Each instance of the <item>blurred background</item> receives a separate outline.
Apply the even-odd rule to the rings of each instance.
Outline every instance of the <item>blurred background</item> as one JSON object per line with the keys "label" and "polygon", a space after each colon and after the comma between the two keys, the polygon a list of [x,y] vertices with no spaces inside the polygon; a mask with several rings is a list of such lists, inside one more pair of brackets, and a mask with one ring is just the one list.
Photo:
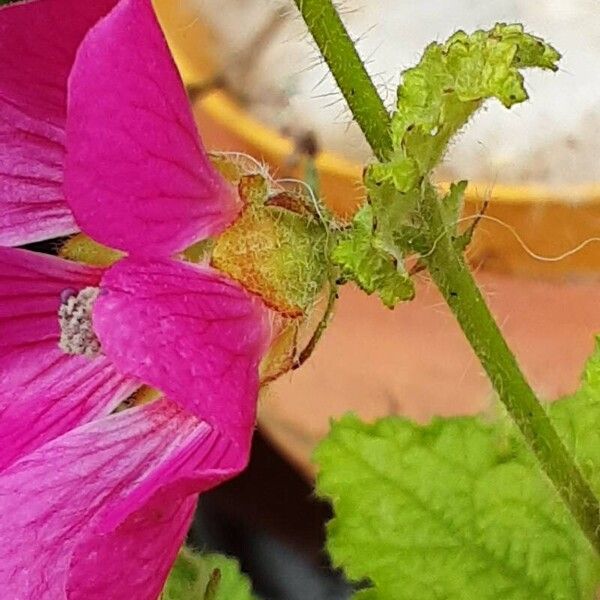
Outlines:
{"label": "blurred background", "polygon": [[[558,74],[533,72],[526,75],[531,101],[508,112],[494,102],[481,112],[454,143],[437,175],[440,183],[469,177],[465,214],[474,214],[488,200],[487,219],[482,222],[467,254],[495,314],[533,385],[549,401],[576,388],[580,371],[600,329],[600,243],[589,241],[600,234],[600,42],[600,6],[597,0],[494,0],[423,0],[418,3],[395,0],[347,0],[340,4],[344,19],[388,105],[392,109],[401,70],[415,64],[427,42],[444,40],[457,29],[490,28],[495,22],[523,22],[528,30],[554,44],[564,56]],[[322,547],[329,506],[313,497],[312,486],[316,473],[310,457],[315,445],[327,433],[329,420],[352,410],[368,420],[396,413],[423,422],[434,416],[494,412],[491,388],[438,293],[424,275],[417,280],[417,299],[392,311],[347,285],[342,291],[334,319],[313,357],[303,368],[276,381],[264,392],[251,466],[241,477],[203,497],[190,540],[196,547],[236,555],[266,600],[339,600],[350,597],[350,588],[329,565]],[[370,159],[369,152],[289,0],[155,0],[155,5],[188,89],[202,137],[209,149],[244,152],[269,165],[275,176],[317,180],[323,200],[342,218],[349,218],[363,197],[360,181],[363,164]]]}
{"label": "blurred background", "polygon": [[[350,33],[359,43],[359,48],[386,102],[392,108],[401,70],[413,66],[419,59],[425,46],[434,41],[443,41],[458,29],[469,31],[490,27],[497,22],[522,22],[529,31],[550,41],[563,53],[560,76],[538,71],[528,74],[528,85],[534,101],[517,107],[509,113],[496,103],[490,103],[485,116],[473,121],[450,152],[442,170],[443,177],[490,181],[565,184],[598,181],[600,140],[593,133],[600,125],[600,75],[596,66],[600,49],[600,9],[597,0],[492,0],[488,2],[469,0],[426,0],[417,3],[395,0],[347,0],[338,3]],[[350,123],[350,116],[335,87],[306,33],[291,0],[187,0],[191,12],[195,12],[214,36],[219,49],[214,63],[223,76],[222,84],[258,119],[274,128],[300,135],[308,131],[316,133],[322,147],[362,162],[369,158],[369,151],[358,128]]]}

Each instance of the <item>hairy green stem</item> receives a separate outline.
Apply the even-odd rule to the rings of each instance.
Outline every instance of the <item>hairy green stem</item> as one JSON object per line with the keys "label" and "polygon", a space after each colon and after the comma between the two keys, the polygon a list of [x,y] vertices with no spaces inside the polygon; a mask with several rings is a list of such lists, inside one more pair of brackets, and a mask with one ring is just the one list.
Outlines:
{"label": "hairy green stem", "polygon": [[435,246],[430,255],[424,259],[430,274],[458,321],[464,333],[489,377],[501,400],[535,454],[540,464],[583,531],[596,550],[600,555],[600,505],[594,493],[560,438],[543,407],[525,378],[512,352],[507,344],[462,256],[457,252],[440,213],[438,200],[430,195],[423,209],[430,225],[431,239]]}
{"label": "hairy green stem", "polygon": [[[456,248],[444,222],[438,199],[434,196],[425,195],[421,209],[428,228],[427,234],[431,245],[431,251],[424,260],[434,281],[457,319],[464,333],[488,375],[499,397],[533,451],[540,464],[593,547],[600,555],[600,503],[559,436],[520,368],[487,306],[460,252]],[[348,103],[355,118],[376,156],[384,160],[391,152],[389,129],[390,118],[331,0],[294,0]]]}
{"label": "hairy green stem", "polygon": [[354,118],[359,125],[372,149],[379,159],[385,159],[392,151],[392,144],[390,134],[390,116],[383,103],[357,52],[356,48],[331,1],[313,0],[294,0],[348,104]]}

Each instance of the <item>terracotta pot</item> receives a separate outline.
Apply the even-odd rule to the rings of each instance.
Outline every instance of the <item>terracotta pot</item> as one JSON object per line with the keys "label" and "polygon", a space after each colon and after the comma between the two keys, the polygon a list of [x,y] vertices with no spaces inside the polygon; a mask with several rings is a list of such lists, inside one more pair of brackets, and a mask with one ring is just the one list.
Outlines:
{"label": "terracotta pot", "polygon": [[[420,281],[416,300],[391,312],[351,287],[344,289],[333,322],[311,361],[297,372],[273,384],[262,404],[260,422],[265,431],[305,473],[312,474],[309,456],[315,442],[327,432],[329,418],[351,410],[370,418],[397,412],[422,420],[436,414],[450,415],[482,410],[491,403],[492,392],[473,354],[437,292],[424,280]],[[499,322],[536,388],[548,399],[575,389],[585,358],[592,350],[594,332],[600,332],[600,243],[592,243],[558,261],[539,260],[524,250],[523,245],[539,256],[558,257],[600,233],[600,185],[552,189],[541,186],[506,186],[482,182],[468,186],[465,214],[475,214],[487,193],[491,201],[487,214],[506,225],[486,220],[479,228],[468,254]],[[291,142],[247,114],[225,91],[214,91],[193,106],[205,144],[210,148],[244,152],[268,163],[280,174],[294,148]],[[183,2],[156,0],[155,4],[185,82],[193,85],[208,80],[214,72],[214,44],[210,33]],[[325,151],[317,160],[325,199],[338,214],[350,214],[362,199],[360,180],[362,166]]]}

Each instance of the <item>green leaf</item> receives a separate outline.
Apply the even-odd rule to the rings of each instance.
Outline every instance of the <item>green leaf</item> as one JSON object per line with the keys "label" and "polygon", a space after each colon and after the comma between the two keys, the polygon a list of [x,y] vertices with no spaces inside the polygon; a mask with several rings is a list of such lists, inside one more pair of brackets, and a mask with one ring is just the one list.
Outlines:
{"label": "green leaf", "polygon": [[247,577],[240,572],[237,561],[218,554],[202,554],[196,553],[184,547],[180,551],[161,596],[161,600],[258,600],[252,593],[251,584]]}
{"label": "green leaf", "polygon": [[[377,225],[374,236],[397,237],[396,248],[402,252],[409,245],[399,230],[406,224],[388,215],[397,211],[396,206],[416,205],[419,196],[432,190],[428,182],[432,171],[442,158],[450,140],[467,122],[488,98],[498,98],[507,108],[528,98],[520,69],[532,67],[555,70],[560,54],[540,39],[524,32],[521,25],[498,24],[488,32],[480,30],[470,35],[462,31],[457,32],[444,44],[433,43],[427,47],[419,64],[403,73],[402,83],[398,90],[397,109],[392,119],[393,154],[388,161],[371,165],[367,172],[366,182],[370,192],[377,186],[392,183],[397,193],[380,194],[372,199],[373,211]],[[447,226],[454,227],[457,215],[453,205],[446,210]],[[442,200],[442,204],[457,199],[451,195]]]}
{"label": "green leaf", "polygon": [[[386,418],[370,426],[349,415],[333,425],[330,435],[315,452],[320,469],[317,485],[318,493],[332,501],[336,516],[328,525],[328,549],[336,565],[342,567],[352,582],[368,582],[368,587],[354,596],[361,600],[471,600],[593,600],[600,582],[600,564],[592,549],[508,420],[488,423],[473,417],[435,420],[423,427],[401,418]],[[549,413],[561,435],[596,490],[600,491],[600,339],[596,351],[588,363],[579,392],[550,406]]]}
{"label": "green leaf", "polygon": [[412,299],[414,295],[414,286],[408,275],[403,268],[403,263],[381,248],[375,247],[372,234],[373,228],[373,215],[370,205],[365,205],[359,211],[353,220],[353,226],[347,234],[341,236],[333,250],[331,256],[332,262],[340,267],[342,276],[355,282],[368,294],[377,292],[385,305],[392,309],[399,301]]}
{"label": "green leaf", "polygon": [[588,361],[583,375],[580,389],[573,396],[568,396],[553,404],[548,408],[555,426],[568,448],[576,457],[582,471],[595,490],[600,494],[600,336],[596,336],[596,349]]}
{"label": "green leaf", "polygon": [[392,118],[392,133],[395,156],[387,166],[390,172],[397,171],[397,165],[407,160],[417,165],[420,176],[426,176],[440,160],[451,137],[462,128],[484,101],[490,98],[496,98],[509,107],[528,98],[519,69],[533,67],[556,70],[560,54],[538,37],[525,33],[521,25],[498,24],[488,32],[480,30],[470,35],[462,31],[457,32],[444,44],[434,43],[428,46],[419,64],[403,73],[403,79],[398,91],[397,111]]}
{"label": "green leaf", "polygon": [[[427,47],[419,64],[403,73],[403,79],[398,91],[397,109],[391,121],[393,152],[388,161],[371,164],[365,172],[365,182],[371,206],[363,208],[353,223],[355,231],[342,240],[334,252],[334,261],[343,267],[345,276],[356,281],[368,294],[376,290],[388,306],[394,306],[398,301],[412,298],[403,263],[405,257],[415,254],[423,255],[430,250],[425,232],[427,223],[418,222],[422,198],[438,194],[429,181],[431,172],[441,159],[451,138],[460,130],[488,98],[498,98],[507,108],[528,98],[520,69],[534,67],[555,70],[560,54],[540,39],[524,32],[522,26],[499,24],[489,31],[477,31],[470,35],[459,31],[444,44],[433,43]],[[455,233],[466,182],[459,182],[442,201],[446,226]],[[464,237],[456,241],[461,250],[468,241],[468,237]]]}

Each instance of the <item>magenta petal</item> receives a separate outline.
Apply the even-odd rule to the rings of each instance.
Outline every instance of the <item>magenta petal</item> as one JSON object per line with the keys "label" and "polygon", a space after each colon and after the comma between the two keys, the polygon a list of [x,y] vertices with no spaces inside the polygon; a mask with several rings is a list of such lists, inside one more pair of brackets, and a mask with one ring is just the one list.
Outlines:
{"label": "magenta petal", "polygon": [[189,529],[197,503],[197,494],[181,498],[163,498],[159,496],[148,505],[130,517],[110,535],[87,537],[76,550],[72,561],[67,600],[156,600],[159,596],[172,565]]}
{"label": "magenta petal", "polygon": [[0,245],[16,245],[71,233],[77,229],[71,212],[64,200],[62,189],[65,133],[67,80],[78,46],[89,28],[113,7],[116,0],[42,0],[21,3],[0,8]]}
{"label": "magenta petal", "polygon": [[56,600],[156,600],[171,562],[183,538],[194,504],[190,494],[200,492],[237,473],[245,465],[246,455],[230,444],[225,446],[211,427],[167,401],[129,410],[86,425],[52,441],[13,465],[0,476],[0,577],[4,597],[31,600],[46,598]]}
{"label": "magenta petal", "polygon": [[121,371],[157,388],[194,414],[214,425],[240,443],[246,443],[254,425],[255,407],[258,390],[258,364],[268,345],[270,337],[268,313],[259,299],[250,295],[237,284],[209,269],[171,260],[147,262],[124,259],[108,270],[101,282],[101,292],[94,309],[94,327],[106,354]]}
{"label": "magenta petal", "polygon": [[105,356],[94,360],[66,355],[58,347],[59,332],[57,316],[61,292],[66,289],[80,290],[85,287],[98,285],[102,271],[53,257],[17,249],[0,248],[0,438],[0,470],[31,450],[76,426],[109,412],[138,386],[132,379],[121,376]]}
{"label": "magenta petal", "polygon": [[40,374],[25,391],[20,393],[10,389],[0,395],[0,471],[34,449],[75,427],[110,413],[139,386],[134,380],[121,376],[105,357],[93,362],[81,357],[69,357],[53,352],[51,356],[45,357],[39,368]]}
{"label": "magenta petal", "polygon": [[57,347],[59,336],[58,312],[63,291],[70,289],[78,291],[85,287],[98,287],[104,270],[85,266],[59,258],[24,250],[0,247],[0,321],[2,334],[0,338],[0,367],[2,391],[10,387],[14,388],[33,379],[39,371],[38,362],[43,361],[45,353]]}
{"label": "magenta petal", "polygon": [[210,164],[197,133],[186,93],[149,0],[122,0],[106,19],[93,29],[80,48],[69,82],[69,109],[67,129],[68,151],[65,180],[68,201],[82,230],[98,241],[131,254],[147,256],[167,256],[182,250],[196,241],[221,231],[237,214],[237,197],[232,188]]}

